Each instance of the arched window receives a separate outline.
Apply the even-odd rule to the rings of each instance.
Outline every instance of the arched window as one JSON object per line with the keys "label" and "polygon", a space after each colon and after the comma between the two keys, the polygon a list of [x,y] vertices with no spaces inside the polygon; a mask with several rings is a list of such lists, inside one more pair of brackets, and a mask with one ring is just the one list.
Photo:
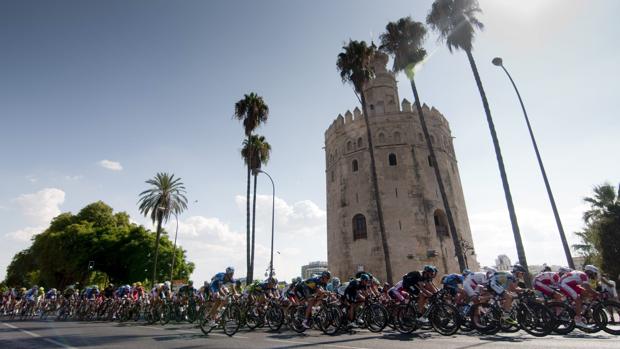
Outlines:
{"label": "arched window", "polygon": [[447,217],[445,213],[441,210],[437,209],[434,213],[434,221],[436,230],[436,234],[442,239],[450,237],[449,236]]}
{"label": "arched window", "polygon": [[352,149],[352,143],[353,142],[349,141],[347,143],[347,151],[351,151]]}
{"label": "arched window", "polygon": [[397,164],[397,159],[395,154],[394,153],[390,153],[388,157],[389,166],[396,166]]}
{"label": "arched window", "polygon": [[357,147],[360,148],[363,146],[363,140],[360,136],[357,141]]}
{"label": "arched window", "polygon": [[361,214],[358,214],[353,217],[352,226],[353,224],[353,238],[354,240],[361,239],[366,239],[367,237],[366,221],[365,216]]}
{"label": "arched window", "polygon": [[352,170],[353,172],[357,172],[358,170],[358,162],[357,160],[353,160],[352,165]]}
{"label": "arched window", "polygon": [[400,143],[401,141],[401,136],[400,132],[395,132],[393,138],[394,136],[394,143]]}
{"label": "arched window", "polygon": [[382,133],[379,133],[379,143],[385,143],[385,137],[384,133],[380,132]]}

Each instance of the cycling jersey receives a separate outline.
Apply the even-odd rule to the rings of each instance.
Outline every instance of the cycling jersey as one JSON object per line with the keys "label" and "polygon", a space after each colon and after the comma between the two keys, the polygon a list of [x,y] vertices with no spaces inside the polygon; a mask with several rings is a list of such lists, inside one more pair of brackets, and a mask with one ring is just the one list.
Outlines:
{"label": "cycling jersey", "polygon": [[38,289],[31,289],[26,292],[25,297],[28,301],[34,301],[38,294]]}
{"label": "cycling jersey", "polygon": [[457,293],[458,285],[463,283],[464,277],[460,274],[450,274],[445,276],[442,280],[443,287],[454,297]]}
{"label": "cycling jersey", "polygon": [[421,282],[424,283],[433,280],[429,277],[424,277],[422,273],[418,271],[412,271],[403,276],[402,283],[403,289],[408,292],[416,295],[420,293],[420,291],[417,284]]}
{"label": "cycling jersey", "polygon": [[495,272],[491,277],[489,283],[490,288],[498,295],[502,295],[507,290],[510,285],[517,282],[517,280],[512,273],[505,271]]}
{"label": "cycling jersey", "polygon": [[574,300],[578,298],[580,294],[584,291],[582,284],[589,282],[589,277],[584,272],[578,271],[572,271],[565,274],[561,277],[559,284],[560,290],[567,296]]}
{"label": "cycling jersey", "polygon": [[221,272],[217,274],[212,278],[211,283],[211,291],[213,294],[218,293],[223,286],[230,284],[234,284],[236,282],[235,281],[232,277],[228,277],[226,273]]}
{"label": "cycling jersey", "polygon": [[315,294],[318,289],[325,289],[327,285],[321,281],[321,277],[314,277],[305,280],[298,284],[295,290],[295,294],[302,299],[307,298]]}
{"label": "cycling jersey", "polygon": [[357,299],[358,291],[362,291],[368,289],[370,285],[363,285],[361,281],[362,280],[356,279],[350,281],[345,289],[344,294],[345,299],[350,302],[354,302],[358,300]]}
{"label": "cycling jersey", "polygon": [[487,285],[488,281],[487,272],[477,272],[475,273],[471,273],[467,275],[464,279],[463,284],[463,288],[468,296],[471,297],[478,296],[483,286]]}
{"label": "cycling jersey", "polygon": [[54,290],[49,290],[45,295],[45,299],[55,299],[56,297],[56,291]]}
{"label": "cycling jersey", "polygon": [[560,278],[559,273],[553,272],[542,272],[535,276],[534,281],[534,288],[538,291],[542,292],[545,296],[552,296],[555,292],[554,288],[558,288]]}

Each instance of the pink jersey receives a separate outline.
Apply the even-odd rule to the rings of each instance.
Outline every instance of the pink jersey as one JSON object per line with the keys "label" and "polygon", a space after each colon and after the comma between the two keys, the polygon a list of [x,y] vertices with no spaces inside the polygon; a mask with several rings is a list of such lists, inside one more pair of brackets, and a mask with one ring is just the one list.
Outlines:
{"label": "pink jersey", "polygon": [[584,272],[578,271],[572,271],[568,273],[567,273],[560,278],[560,282],[562,285],[566,285],[572,287],[578,286],[588,282],[589,278],[588,277]]}
{"label": "pink jersey", "polygon": [[560,278],[559,273],[555,272],[542,272],[535,276],[535,281],[540,282],[546,285],[555,286],[557,286],[560,280]]}

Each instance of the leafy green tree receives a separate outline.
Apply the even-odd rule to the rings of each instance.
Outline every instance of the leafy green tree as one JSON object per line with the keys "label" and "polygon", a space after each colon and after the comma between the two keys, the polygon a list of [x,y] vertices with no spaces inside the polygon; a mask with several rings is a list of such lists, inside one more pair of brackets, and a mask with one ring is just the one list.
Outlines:
{"label": "leafy green tree", "polygon": [[620,264],[617,262],[620,257],[620,187],[617,191],[612,185],[607,183],[593,187],[593,196],[584,198],[584,201],[589,204],[589,208],[583,215],[585,226],[584,230],[575,234],[581,239],[580,243],[572,246],[582,255],[586,257],[586,263],[599,265],[604,271],[608,273],[614,278],[618,278],[620,274]]}
{"label": "leafy green tree", "polygon": [[[34,236],[32,246],[16,254],[7,270],[6,283],[11,286],[29,286],[36,283],[45,287],[61,287],[78,282],[84,284],[95,279],[94,274],[116,283],[128,283],[148,280],[148,268],[154,261],[153,249],[157,235],[142,226],[130,223],[128,214],[121,212],[114,214],[111,208],[102,202],[97,202],[87,206],[76,215],[69,213],[63,213],[53,219],[49,227],[43,232]],[[175,255],[175,263],[179,266],[175,269],[177,278],[187,278],[194,269],[194,265],[186,261],[185,252],[181,251]],[[173,245],[165,235],[160,242],[160,250],[161,262],[168,264],[172,262],[173,255]],[[88,261],[95,261],[94,270],[88,271]],[[159,270],[157,277],[164,277],[164,270]]]}
{"label": "leafy green tree", "polygon": [[146,183],[152,187],[139,194],[140,198],[138,203],[140,212],[145,216],[150,216],[152,222],[157,224],[155,247],[155,255],[153,265],[153,283],[157,282],[157,266],[160,240],[162,229],[162,224],[166,223],[172,215],[180,215],[187,207],[187,199],[185,195],[186,191],[184,185],[181,181],[181,178],[174,178],[174,174],[162,173],[157,173],[154,178],[147,180]]}
{"label": "leafy green tree", "polygon": [[241,155],[247,165],[251,170],[254,178],[253,189],[252,219],[251,236],[251,265],[253,270],[254,266],[255,252],[255,228],[256,206],[257,176],[261,167],[269,161],[271,150],[271,145],[266,141],[264,136],[256,135],[251,135],[249,139],[244,140]]}
{"label": "leafy green tree", "polygon": [[423,61],[426,56],[426,52],[422,46],[427,32],[425,27],[422,23],[414,21],[409,17],[404,17],[395,22],[389,22],[386,26],[386,32],[380,36],[381,44],[380,48],[393,57],[393,71],[396,73],[401,72],[405,72],[409,80],[414,97],[414,102],[419,116],[422,129],[441,196],[455,250],[461,271],[466,268],[465,256],[461,248],[460,238],[456,228],[443,181],[422,108],[414,78],[416,65]]}
{"label": "leafy green tree", "polygon": [[[243,96],[245,97],[235,103],[234,117],[243,123],[244,131],[248,142],[251,142],[250,138],[255,129],[267,121],[269,114],[269,108],[262,97],[253,92]],[[253,259],[250,238],[251,234],[250,225],[250,190],[251,166],[247,166],[247,183],[246,206],[246,220],[247,224],[246,237],[246,260],[247,274],[246,279],[249,284],[253,279]],[[246,165],[252,163],[252,161],[246,161]]]}
{"label": "leafy green tree", "polygon": [[[528,270],[527,262],[511,194],[499,143],[491,113],[486,96],[472,52],[473,48],[473,41],[477,30],[483,29],[483,25],[476,16],[482,12],[477,0],[435,0],[426,19],[427,24],[433,29],[439,33],[440,39],[444,40],[451,53],[453,49],[465,51],[479,91],[489,127],[497,159],[510,218],[519,261],[524,268]],[[528,282],[531,278],[525,277]]]}
{"label": "leafy green tree", "polygon": [[368,149],[370,157],[371,177],[374,193],[372,193],[376,206],[386,270],[386,278],[388,283],[393,283],[390,255],[387,239],[377,177],[375,158],[372,134],[368,117],[367,105],[364,91],[364,87],[368,82],[374,78],[374,71],[371,64],[376,51],[374,44],[368,46],[365,41],[359,41],[349,40],[349,43],[343,47],[343,52],[339,53],[336,64],[343,83],[350,83],[353,87],[356,95],[362,106],[367,135]]}

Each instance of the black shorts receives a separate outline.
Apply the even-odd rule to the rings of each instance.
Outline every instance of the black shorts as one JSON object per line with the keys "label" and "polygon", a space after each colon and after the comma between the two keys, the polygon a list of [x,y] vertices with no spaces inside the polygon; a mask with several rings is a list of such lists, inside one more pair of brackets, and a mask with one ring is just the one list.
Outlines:
{"label": "black shorts", "polygon": [[302,284],[295,287],[295,291],[294,292],[296,296],[300,299],[306,299],[310,298],[313,294],[312,290],[310,288],[303,284]]}
{"label": "black shorts", "polygon": [[411,286],[407,289],[406,290],[410,295],[416,297],[420,294],[420,290],[417,286],[413,285],[414,286]]}
{"label": "black shorts", "polygon": [[358,290],[352,289],[346,289],[344,293],[344,296],[345,300],[351,303],[355,303],[357,301],[358,295]]}

